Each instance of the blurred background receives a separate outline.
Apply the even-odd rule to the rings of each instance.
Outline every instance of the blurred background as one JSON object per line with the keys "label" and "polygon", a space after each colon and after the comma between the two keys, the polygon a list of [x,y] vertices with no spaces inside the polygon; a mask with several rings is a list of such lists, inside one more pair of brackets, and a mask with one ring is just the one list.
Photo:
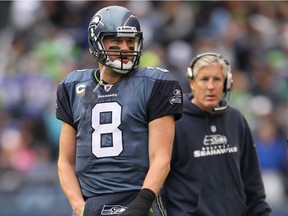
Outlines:
{"label": "blurred background", "polygon": [[59,1],[21,1],[0,1],[0,162],[0,216],[69,216],[71,209],[59,186],[56,167],[58,152],[58,142],[61,123],[55,117],[55,98],[57,85],[66,74],[76,69],[91,68],[96,67],[96,62],[88,51],[87,38],[87,26],[94,13],[102,7],[115,4],[125,6],[137,15],[141,23],[144,34],[144,50],[141,62],[142,66],[156,66],[168,68],[179,80],[185,93],[190,91],[185,74],[187,66],[192,58],[198,53],[208,51],[219,52],[229,60],[232,66],[234,85],[232,104],[238,107],[246,117],[251,127],[259,156],[268,200],[273,210],[272,216],[288,216],[288,168],[287,155],[288,111],[288,2],[283,1],[208,1]]}

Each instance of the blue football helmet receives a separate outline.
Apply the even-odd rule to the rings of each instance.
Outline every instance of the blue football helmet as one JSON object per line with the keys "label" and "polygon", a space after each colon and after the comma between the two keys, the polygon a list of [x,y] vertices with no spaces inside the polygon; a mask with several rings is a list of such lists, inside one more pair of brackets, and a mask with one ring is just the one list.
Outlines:
{"label": "blue football helmet", "polygon": [[[108,6],[98,11],[92,18],[89,24],[88,31],[88,36],[89,50],[92,55],[102,64],[108,67],[112,68],[117,72],[124,74],[138,67],[143,45],[143,34],[141,31],[140,24],[137,17],[131,13],[128,9],[120,6]],[[111,37],[130,37],[134,38],[135,42],[134,50],[126,51],[116,50],[118,51],[113,51],[109,50],[109,55],[103,44],[103,39],[108,36]],[[121,61],[113,61],[108,57],[113,55],[122,57],[123,56],[133,56],[133,60],[125,64]]]}

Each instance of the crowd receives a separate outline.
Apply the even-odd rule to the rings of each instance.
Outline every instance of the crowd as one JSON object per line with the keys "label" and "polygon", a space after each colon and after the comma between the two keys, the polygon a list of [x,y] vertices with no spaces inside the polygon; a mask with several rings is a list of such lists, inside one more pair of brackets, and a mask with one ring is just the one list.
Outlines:
{"label": "crowd", "polygon": [[288,56],[288,2],[283,1],[218,1],[206,2],[194,1],[45,1],[2,1],[0,5],[0,124],[0,215],[12,216],[21,215],[38,215],[42,211],[41,215],[52,215],[59,216],[66,215],[70,210],[59,186],[56,168],[56,162],[58,155],[58,142],[61,123],[55,116],[56,87],[67,73],[79,68],[96,68],[96,62],[88,51],[87,34],[88,23],[95,11],[107,5],[118,4],[126,7],[138,15],[144,34],[144,51],[140,64],[144,66],[156,66],[168,68],[179,80],[185,93],[190,90],[186,73],[186,69],[192,57],[198,53],[209,51],[217,52],[227,57],[231,65],[234,82],[232,104],[241,110],[247,119],[251,127],[259,157],[268,201],[272,205],[273,216],[282,216],[287,215],[288,179],[287,140],[288,132],[288,64],[286,60]]}

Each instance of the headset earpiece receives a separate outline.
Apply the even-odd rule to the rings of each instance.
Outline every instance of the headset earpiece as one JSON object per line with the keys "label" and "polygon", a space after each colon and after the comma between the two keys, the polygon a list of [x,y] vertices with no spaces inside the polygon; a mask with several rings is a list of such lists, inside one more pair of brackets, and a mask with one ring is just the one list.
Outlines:
{"label": "headset earpiece", "polygon": [[188,67],[187,70],[187,75],[188,79],[193,79],[193,73],[191,67]]}
{"label": "headset earpiece", "polygon": [[225,80],[225,87],[224,92],[231,91],[233,86],[232,74],[230,70],[229,70],[227,74],[227,76]]}
{"label": "headset earpiece", "polygon": [[199,59],[204,56],[209,55],[218,55],[215,53],[216,54],[212,53],[203,53],[201,54],[200,54],[193,58],[190,63],[188,68],[187,69],[187,75],[188,79],[194,79],[194,73],[193,75],[194,66]]}

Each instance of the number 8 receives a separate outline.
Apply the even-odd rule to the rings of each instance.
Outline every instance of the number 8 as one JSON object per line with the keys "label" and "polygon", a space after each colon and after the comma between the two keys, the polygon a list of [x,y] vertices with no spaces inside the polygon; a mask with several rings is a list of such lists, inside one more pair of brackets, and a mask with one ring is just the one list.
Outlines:
{"label": "number 8", "polygon": [[[92,126],[95,130],[92,135],[92,152],[95,156],[99,158],[106,157],[117,156],[121,153],[123,149],[122,136],[122,131],[118,128],[121,123],[121,115],[122,107],[116,102],[108,102],[110,103],[106,103],[96,104],[95,106],[92,110]],[[101,142],[101,134],[107,134],[109,133],[113,134],[112,135],[112,146],[110,147],[102,147]],[[112,122],[110,123],[100,124],[100,115],[104,112],[111,112],[112,116]]]}

